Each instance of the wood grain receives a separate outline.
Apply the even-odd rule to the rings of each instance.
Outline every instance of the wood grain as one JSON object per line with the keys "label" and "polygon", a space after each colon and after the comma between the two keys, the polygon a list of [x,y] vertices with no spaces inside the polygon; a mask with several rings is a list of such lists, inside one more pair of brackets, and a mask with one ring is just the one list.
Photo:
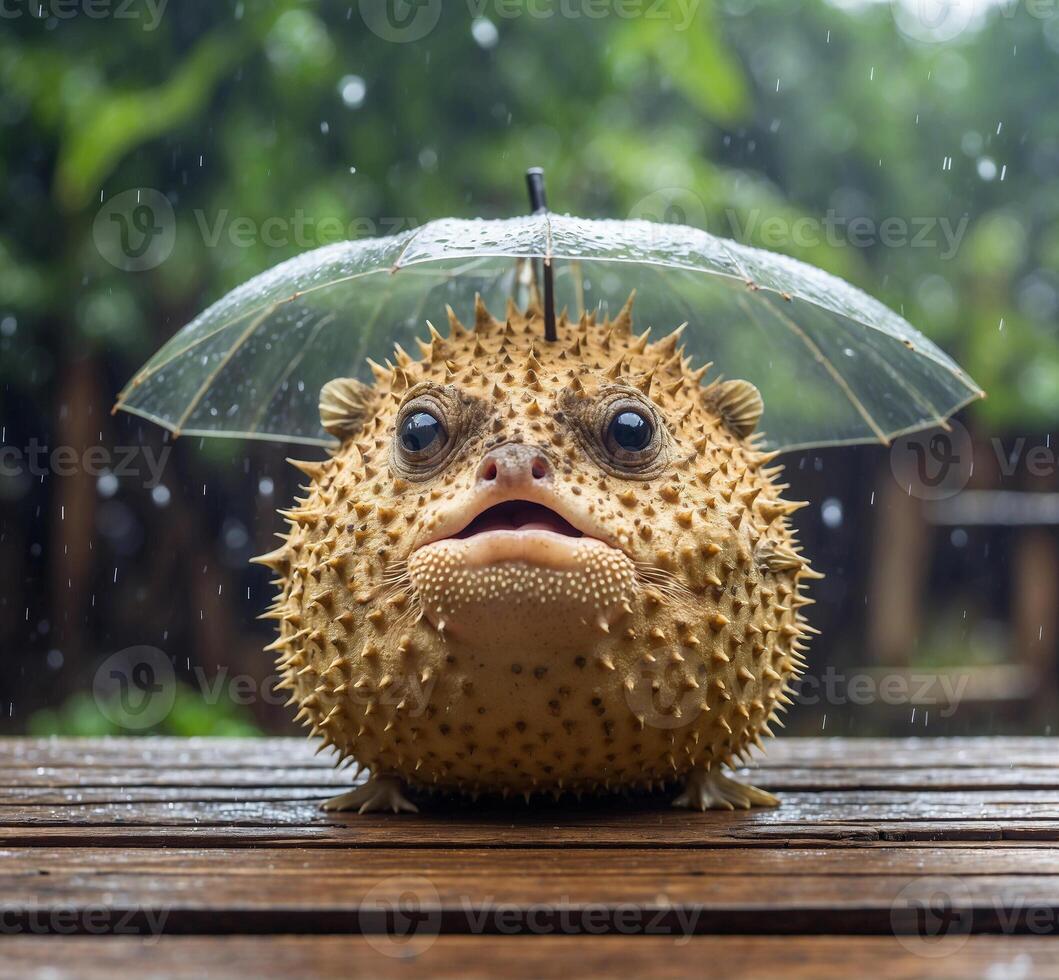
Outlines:
{"label": "wood grain", "polygon": [[[701,814],[671,809],[671,792],[601,799],[519,802],[424,797],[418,816],[327,814],[318,805],[353,782],[300,739],[0,740],[0,926],[6,956],[0,974],[62,976],[403,975],[537,976],[575,969],[579,975],[698,976],[713,963],[728,976],[847,976],[853,962],[889,976],[1059,975],[1059,752],[1051,739],[780,739],[745,776],[783,796],[778,810]],[[932,916],[950,933],[941,940],[930,934]]]}
{"label": "wood grain", "polygon": [[1036,980],[1059,979],[1059,962],[1053,941],[1037,937],[964,936],[938,956],[925,957],[892,937],[697,937],[678,941],[668,937],[585,936],[489,937],[439,936],[423,949],[376,948],[370,937],[278,937],[165,937],[145,940],[119,937],[79,938],[12,937],[4,941],[5,966],[13,976],[29,977],[46,965],[48,980],[112,980],[120,976],[181,980],[236,977],[371,977],[383,979],[420,977],[527,980],[559,975],[589,978],[625,976],[670,980],[685,977],[723,976],[729,980],[784,977],[791,980],[857,976],[883,976],[896,980],[966,980],[971,977],[1006,978],[1032,977]]}

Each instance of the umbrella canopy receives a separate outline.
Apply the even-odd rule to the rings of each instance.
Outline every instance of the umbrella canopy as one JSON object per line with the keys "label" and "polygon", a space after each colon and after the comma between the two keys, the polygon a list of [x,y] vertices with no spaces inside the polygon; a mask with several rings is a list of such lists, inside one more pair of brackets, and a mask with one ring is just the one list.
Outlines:
{"label": "umbrella canopy", "polygon": [[499,316],[510,296],[523,303],[531,296],[536,258],[551,262],[556,307],[576,314],[599,307],[614,313],[636,289],[635,324],[667,331],[685,321],[687,354],[714,363],[719,374],[751,380],[763,394],[765,446],[777,449],[884,441],[937,423],[983,393],[950,358],[897,314],[846,282],[791,258],[735,243],[686,226],[638,221],[592,220],[542,213],[502,220],[438,220],[395,236],[344,242],[311,251],[259,275],[216,302],[164,345],[121,392],[116,407],[159,423],[176,433],[257,438],[322,445],[333,443],[318,421],[318,395],[325,382],[342,375],[372,380],[365,358],[385,359],[395,342],[412,349],[428,318],[443,320],[446,303],[472,324],[475,293]]}

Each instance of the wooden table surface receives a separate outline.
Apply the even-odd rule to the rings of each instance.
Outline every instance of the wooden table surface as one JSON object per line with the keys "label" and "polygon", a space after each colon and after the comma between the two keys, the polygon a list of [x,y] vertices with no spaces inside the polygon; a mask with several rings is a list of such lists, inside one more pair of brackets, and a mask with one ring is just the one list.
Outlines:
{"label": "wooden table surface", "polygon": [[426,800],[419,816],[324,814],[318,804],[351,782],[299,739],[0,740],[0,977],[428,976],[740,976],[1059,977],[1059,743],[1051,739],[780,739],[753,771],[753,783],[782,795],[780,809],[701,814],[670,809],[667,796],[539,804]]}

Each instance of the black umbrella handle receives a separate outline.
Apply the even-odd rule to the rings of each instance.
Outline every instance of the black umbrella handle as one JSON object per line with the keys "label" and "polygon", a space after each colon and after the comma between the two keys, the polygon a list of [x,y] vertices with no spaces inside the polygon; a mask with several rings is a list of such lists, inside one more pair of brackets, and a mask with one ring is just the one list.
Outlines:
{"label": "black umbrella handle", "polygon": [[[549,343],[557,340],[552,261],[550,257],[544,257],[543,264],[545,338]],[[530,204],[531,213],[535,215],[548,212],[543,169],[539,167],[529,168],[526,174],[526,181]]]}

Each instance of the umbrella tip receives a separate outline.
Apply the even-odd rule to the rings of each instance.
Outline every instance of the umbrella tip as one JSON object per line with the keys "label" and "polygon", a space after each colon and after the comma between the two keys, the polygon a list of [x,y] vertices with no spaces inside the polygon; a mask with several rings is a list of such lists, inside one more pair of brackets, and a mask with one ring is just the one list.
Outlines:
{"label": "umbrella tip", "polygon": [[547,211],[547,201],[543,167],[532,167],[526,170],[526,182],[530,203],[531,214],[539,214]]}
{"label": "umbrella tip", "polygon": [[[550,256],[543,260],[544,309],[545,331],[545,340],[551,342],[557,341],[556,316],[555,312],[552,263]],[[535,215],[548,213],[543,167],[531,167],[525,173],[531,213]]]}

